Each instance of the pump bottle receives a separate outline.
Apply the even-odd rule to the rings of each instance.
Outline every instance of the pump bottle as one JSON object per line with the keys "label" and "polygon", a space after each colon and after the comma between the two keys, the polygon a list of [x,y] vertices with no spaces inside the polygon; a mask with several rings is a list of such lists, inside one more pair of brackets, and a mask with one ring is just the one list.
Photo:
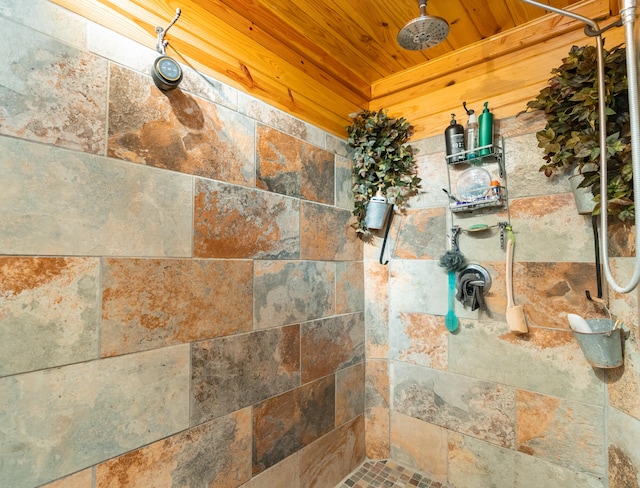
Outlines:
{"label": "pump bottle", "polygon": [[[493,115],[488,108],[488,102],[485,102],[483,111],[478,118],[479,126],[478,145],[479,147],[491,145],[493,144]],[[478,150],[480,156],[491,154],[491,148],[486,148]]]}
{"label": "pump bottle", "polygon": [[467,152],[466,157],[467,160],[476,158],[477,139],[478,127],[477,118],[473,109],[467,109],[466,102],[463,102],[463,106],[466,111],[468,116],[468,120],[465,132],[465,148]]}
{"label": "pump bottle", "polygon": [[464,129],[462,125],[456,122],[455,114],[451,114],[451,118],[450,125],[446,128],[445,133],[446,156],[446,160],[449,164],[460,162],[465,160],[464,152]]}

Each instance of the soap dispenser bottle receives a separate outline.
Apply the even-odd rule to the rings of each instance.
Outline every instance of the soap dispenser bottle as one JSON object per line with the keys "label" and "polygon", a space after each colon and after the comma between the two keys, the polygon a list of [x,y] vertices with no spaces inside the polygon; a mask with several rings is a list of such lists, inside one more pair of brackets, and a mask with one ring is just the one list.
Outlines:
{"label": "soap dispenser bottle", "polygon": [[463,153],[465,149],[464,138],[464,127],[456,121],[455,114],[451,114],[451,120],[449,125],[445,131],[446,161],[450,164],[460,162],[465,160],[465,157]]}
{"label": "soap dispenser bottle", "polygon": [[[485,102],[483,111],[478,118],[479,126],[478,145],[479,147],[488,146],[493,144],[493,114],[489,111],[488,102]],[[479,150],[479,155],[482,156],[487,155],[491,153],[491,148],[487,147]]]}
{"label": "soap dispenser bottle", "polygon": [[463,106],[468,116],[468,120],[465,132],[465,148],[467,152],[466,157],[467,160],[476,158],[477,154],[476,154],[478,131],[478,126],[477,119],[474,109],[467,109],[466,102],[463,102]]}

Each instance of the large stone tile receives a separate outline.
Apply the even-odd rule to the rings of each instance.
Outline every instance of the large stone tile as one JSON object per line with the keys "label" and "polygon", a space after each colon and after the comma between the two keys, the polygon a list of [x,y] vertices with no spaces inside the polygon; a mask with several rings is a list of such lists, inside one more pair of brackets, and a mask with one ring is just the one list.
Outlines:
{"label": "large stone tile", "polygon": [[90,258],[56,258],[0,257],[0,376],[10,375],[99,358],[99,260]]}
{"label": "large stone tile", "polygon": [[511,221],[513,228],[516,242],[515,249],[515,261],[541,261],[546,262],[560,261],[589,262],[594,261],[595,257],[593,234],[593,229],[591,223],[591,217],[578,214],[572,194],[568,193],[554,195],[546,195],[512,200],[510,204]]}
{"label": "large stone tile", "polygon": [[262,472],[240,487],[241,488],[269,488],[273,487],[302,488],[300,484],[299,452],[288,457],[282,461],[268,469]]}
{"label": "large stone tile", "polygon": [[389,306],[388,267],[372,261],[366,261],[364,264],[365,316],[366,340],[366,356],[368,359],[373,358],[387,358],[389,345]]}
{"label": "large stone tile", "polygon": [[360,416],[320,439],[304,449],[301,453],[300,462],[300,468],[301,486],[307,488],[333,488],[345,477],[354,470],[363,462],[365,457],[364,446],[364,423],[362,417]]}
{"label": "large stone tile", "polygon": [[400,313],[393,316],[390,338],[390,359],[416,364],[441,370],[448,370],[448,341],[449,333],[444,324],[444,317],[426,314],[408,313]]}
{"label": "large stone tile", "polygon": [[257,474],[272,466],[331,431],[335,424],[335,377],[331,375],[267,400],[253,407],[253,473]]}
{"label": "large stone tile", "polygon": [[150,79],[113,63],[110,74],[109,95],[109,122],[108,155],[121,159],[156,167],[247,186],[255,186],[255,122],[236,112],[189,94],[180,89],[164,92],[156,88]]}
{"label": "large stone tile", "polygon": [[257,131],[257,151],[256,186],[270,191],[311,201],[332,205],[334,204],[334,155],[327,151],[272,128],[259,124]]}
{"label": "large stone tile", "polygon": [[[543,149],[539,148],[535,132],[528,133],[505,139],[505,153],[504,157],[507,176],[508,195],[510,199],[518,199],[528,197],[546,197],[553,194],[566,193],[571,191],[568,179],[569,174],[561,173],[548,178],[538,169],[545,163]],[[575,202],[566,200],[572,211],[577,214]],[[552,212],[557,210],[548,207]],[[574,198],[569,194],[570,200]]]}
{"label": "large stone tile", "polygon": [[96,469],[96,488],[153,488],[161,486],[205,486],[209,488],[226,488],[238,486],[251,478],[251,409],[247,408],[167,438],[98,465]]}
{"label": "large stone tile", "polygon": [[345,157],[336,156],[335,163],[335,205],[346,210],[353,211],[354,207],[352,175],[353,160]]}
{"label": "large stone tile", "polygon": [[362,262],[336,262],[336,313],[340,314],[358,312],[364,311],[364,267]]}
{"label": "large stone tile", "polygon": [[310,124],[304,122],[283,111],[278,109],[247,94],[243,93],[239,93],[238,100],[238,111],[243,114],[255,119],[259,122],[283,132],[289,135],[320,147],[324,147],[325,132],[318,128]]}
{"label": "large stone tile", "polygon": [[403,215],[394,255],[400,259],[420,259],[437,260],[446,250],[447,239],[443,237],[447,234],[447,222],[446,209],[442,207],[425,209],[409,210]]}
{"label": "large stone tile", "polygon": [[207,339],[253,330],[252,304],[252,284],[253,266],[250,261],[185,260],[147,259],[128,259],[106,258],[103,263],[101,350],[102,356],[110,356]]}
{"label": "large stone tile", "polygon": [[399,362],[394,362],[392,371],[393,411],[401,413],[451,430],[478,438],[506,448],[516,448],[515,424],[515,390],[508,386],[484,381]]}
{"label": "large stone tile", "polygon": [[319,378],[364,361],[364,315],[359,313],[323,319],[305,323],[301,327],[301,360],[302,382],[305,383]]}
{"label": "large stone tile", "polygon": [[487,321],[472,321],[462,320],[460,326],[460,332],[449,336],[449,372],[478,378],[536,392],[599,406],[604,404],[604,392],[603,375],[589,366],[571,332],[562,330],[549,330],[531,327],[528,335],[518,335],[510,332],[506,323]]}
{"label": "large stone tile", "polygon": [[194,255],[200,257],[229,258],[279,259],[294,259],[300,257],[299,201],[257,190],[206,180],[196,179],[194,214]]}
{"label": "large stone tile", "polygon": [[[448,278],[446,269],[439,266],[439,260],[394,260],[390,262],[389,300],[392,318],[397,312],[422,313],[444,316],[447,312]],[[469,308],[465,309],[458,301],[454,299],[454,308],[456,315],[460,318],[478,318],[481,314],[480,310],[473,311]]]}
{"label": "large stone tile", "polygon": [[4,406],[0,414],[0,452],[4,453],[0,465],[0,479],[13,488],[29,488],[61,477],[186,429],[189,425],[189,345],[183,345],[121,357],[105,359],[0,379],[0,393]]}
{"label": "large stone tile", "polygon": [[446,482],[447,476],[447,462],[448,454],[447,431],[441,427],[392,411],[391,418],[391,456],[393,460],[407,467],[411,467],[429,475],[429,478],[435,481]]}
{"label": "large stone tile", "polygon": [[456,488],[570,488],[604,488],[605,482],[598,477],[568,469],[538,458],[495,446],[482,441],[455,433],[449,433],[448,484]]}
{"label": "large stone tile", "polygon": [[366,360],[365,393],[365,428],[366,456],[370,459],[386,459],[390,457],[390,390],[388,360]]}
{"label": "large stone tile", "polygon": [[191,400],[191,425],[195,425],[221,416],[296,387],[300,384],[300,333],[298,325],[205,341],[192,344]]}
{"label": "large stone tile", "polygon": [[[150,43],[146,45],[140,44],[126,37],[95,23],[89,23],[87,27],[88,34],[87,43],[88,50],[128,68],[150,76],[154,62],[159,55],[156,49]],[[238,91],[200,72],[196,71],[182,62],[184,60],[174,56],[176,60],[180,62],[183,73],[183,78],[179,89],[184,92],[188,92],[233,110],[237,110],[238,102]]]}
{"label": "large stone tile", "polygon": [[42,488],[93,488],[93,469],[91,468],[79,472],[54,482],[42,486]]}
{"label": "large stone tile", "polygon": [[1,134],[95,154],[104,154],[107,95],[107,61],[92,54],[82,51],[25,27],[0,17],[0,30],[9,44],[5,54],[5,64],[11,68],[4,71],[0,85],[0,130]]}
{"label": "large stone tile", "polygon": [[0,177],[5,189],[0,196],[0,208],[5,209],[0,225],[0,252],[4,254],[41,255],[64,255],[187,256],[191,255],[192,204],[192,178],[185,176],[163,172],[105,158],[63,150],[44,145],[0,137]]}
{"label": "large stone tile", "polygon": [[325,317],[333,314],[335,309],[335,263],[304,261],[255,261],[254,266],[254,327],[259,328],[266,328]]}
{"label": "large stone tile", "polygon": [[341,370],[336,373],[336,426],[339,426],[356,417],[364,414],[365,398],[365,363],[363,362]]}
{"label": "large stone tile", "polygon": [[61,7],[47,0],[32,0],[28,2],[21,0],[3,0],[0,16],[54,38],[81,49],[85,47],[87,37],[86,20]]}
{"label": "large stone tile", "polygon": [[576,471],[604,475],[606,470],[604,437],[605,429],[603,407],[597,407],[554,397],[545,396],[528,391],[518,390],[516,394],[517,438],[518,450],[527,454],[544,459]]}
{"label": "large stone tile", "polygon": [[444,141],[439,152],[431,153],[424,153],[421,151],[416,154],[416,163],[418,171],[418,175],[422,180],[421,188],[417,195],[413,196],[409,199],[408,206],[412,208],[445,207],[449,205],[449,200],[443,189],[449,189],[449,182],[445,160]]}
{"label": "large stone tile", "polygon": [[363,246],[355,231],[350,225],[353,221],[351,213],[347,210],[302,201],[300,211],[300,259],[316,260],[351,261],[363,260]]}
{"label": "large stone tile", "polygon": [[[609,217],[608,222],[609,256],[614,257],[632,257],[636,255],[635,228],[634,221],[630,221],[621,222],[613,217]],[[624,286],[631,281],[628,278],[622,285]],[[632,273],[630,273],[629,278],[631,277]]]}
{"label": "large stone tile", "polygon": [[608,446],[609,468],[609,488],[635,488],[640,486],[640,454],[638,450],[638,440],[640,436],[640,421],[614,408],[608,408]]}

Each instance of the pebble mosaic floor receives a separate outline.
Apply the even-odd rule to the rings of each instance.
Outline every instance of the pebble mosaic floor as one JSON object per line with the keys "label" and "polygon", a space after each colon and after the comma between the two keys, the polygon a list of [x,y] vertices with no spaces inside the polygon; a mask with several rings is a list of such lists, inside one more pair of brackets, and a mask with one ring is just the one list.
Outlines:
{"label": "pebble mosaic floor", "polygon": [[357,470],[353,472],[339,484],[335,488],[448,488],[447,485],[432,480],[413,469],[402,466],[390,460],[378,460],[380,461],[366,460]]}

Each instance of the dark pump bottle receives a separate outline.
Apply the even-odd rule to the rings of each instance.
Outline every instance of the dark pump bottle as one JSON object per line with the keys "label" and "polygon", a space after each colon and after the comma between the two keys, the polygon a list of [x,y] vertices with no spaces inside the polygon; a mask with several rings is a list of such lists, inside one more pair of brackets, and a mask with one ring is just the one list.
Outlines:
{"label": "dark pump bottle", "polygon": [[455,118],[455,114],[451,114],[451,118],[450,125],[446,128],[445,133],[446,155],[446,159],[448,163],[455,163],[466,160],[464,154],[459,154],[464,151],[464,127],[456,122]]}
{"label": "dark pump bottle", "polygon": [[[488,102],[485,102],[483,111],[479,117],[479,125],[478,146],[480,147],[494,144],[493,143],[493,114],[489,111]],[[487,148],[479,150],[479,155],[481,156],[490,154],[492,150],[491,148]]]}

